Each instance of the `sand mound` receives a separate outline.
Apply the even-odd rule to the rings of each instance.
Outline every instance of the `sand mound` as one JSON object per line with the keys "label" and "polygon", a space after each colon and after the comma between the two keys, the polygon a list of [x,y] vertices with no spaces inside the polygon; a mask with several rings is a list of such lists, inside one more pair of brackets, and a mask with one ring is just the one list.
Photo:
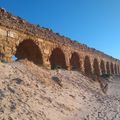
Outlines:
{"label": "sand mound", "polygon": [[120,120],[120,93],[119,95],[120,87],[120,76],[110,78],[107,93],[105,94],[101,91],[100,84],[88,78],[77,72],[73,71],[59,70],[59,74],[56,70],[48,70],[42,67],[39,67],[30,62],[26,61],[19,61],[14,63],[4,64],[0,64],[0,119],[11,120]]}

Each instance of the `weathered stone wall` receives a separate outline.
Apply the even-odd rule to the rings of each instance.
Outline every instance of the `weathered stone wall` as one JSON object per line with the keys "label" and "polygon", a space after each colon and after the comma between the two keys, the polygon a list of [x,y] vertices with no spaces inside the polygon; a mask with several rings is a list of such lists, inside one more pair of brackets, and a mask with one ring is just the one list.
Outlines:
{"label": "weathered stone wall", "polygon": [[85,45],[75,42],[74,42],[67,38],[63,36],[58,35],[58,33],[53,33],[52,30],[40,27],[38,27],[27,22],[19,17],[15,17],[13,16],[9,13],[2,9],[0,9],[0,53],[1,53],[5,54],[4,59],[9,62],[12,62],[12,57],[16,55],[17,59],[22,59],[26,58],[38,65],[43,65],[48,68],[54,68],[57,66],[56,65],[69,70],[77,70],[88,75],[94,74],[95,75],[99,76],[99,75],[107,73],[111,74],[116,74],[120,73],[120,61],[114,58],[103,53],[92,48],[90,48]]}

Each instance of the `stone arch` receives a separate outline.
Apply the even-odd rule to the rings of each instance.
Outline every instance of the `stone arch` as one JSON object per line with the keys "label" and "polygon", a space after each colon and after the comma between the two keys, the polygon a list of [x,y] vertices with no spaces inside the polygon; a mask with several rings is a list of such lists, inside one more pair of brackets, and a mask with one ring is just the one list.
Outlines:
{"label": "stone arch", "polygon": [[100,74],[99,64],[97,59],[95,58],[93,62],[93,71],[95,75],[99,76]]}
{"label": "stone arch", "polygon": [[43,60],[41,51],[38,45],[36,45],[36,44],[33,40],[27,39],[28,40],[24,40],[16,47],[16,51],[15,56],[17,59],[17,60],[24,59],[28,59],[28,60],[33,62],[34,64],[41,65],[43,64]]}
{"label": "stone arch", "polygon": [[107,62],[106,65],[107,74],[110,74],[110,69],[109,62]]}
{"label": "stone arch", "polygon": [[115,74],[117,74],[117,68],[116,63],[114,68],[115,70]]}
{"label": "stone arch", "polygon": [[86,75],[90,76],[92,73],[91,63],[90,60],[89,56],[85,56],[84,63],[84,70]]}
{"label": "stone arch", "polygon": [[114,74],[114,70],[113,63],[111,63],[111,73]]}
{"label": "stone arch", "polygon": [[118,65],[118,74],[120,74],[120,67]]}
{"label": "stone arch", "polygon": [[78,53],[75,52],[73,53],[72,54],[70,61],[71,70],[76,70],[80,71],[81,66],[80,63],[80,59]]}
{"label": "stone arch", "polygon": [[102,75],[103,74],[105,74],[105,64],[103,60],[101,60],[100,65]]}
{"label": "stone arch", "polygon": [[55,69],[57,67],[64,68],[62,69],[67,69],[66,63],[65,56],[64,52],[60,49],[62,48],[55,48],[55,50],[54,48],[52,52],[49,60],[50,60],[51,68],[51,69]]}

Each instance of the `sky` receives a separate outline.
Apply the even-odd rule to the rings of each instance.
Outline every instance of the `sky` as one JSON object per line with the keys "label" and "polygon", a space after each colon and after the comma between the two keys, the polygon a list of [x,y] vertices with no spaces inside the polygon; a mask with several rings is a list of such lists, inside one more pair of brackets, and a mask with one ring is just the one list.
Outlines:
{"label": "sky", "polygon": [[4,8],[8,11],[12,13],[13,15],[22,17],[23,18],[31,23],[42,26],[47,28],[51,28],[53,31],[77,41],[78,41],[83,44],[87,44],[90,47],[95,48],[107,54],[116,58],[120,59],[120,7],[120,0],[0,0],[0,7]]}

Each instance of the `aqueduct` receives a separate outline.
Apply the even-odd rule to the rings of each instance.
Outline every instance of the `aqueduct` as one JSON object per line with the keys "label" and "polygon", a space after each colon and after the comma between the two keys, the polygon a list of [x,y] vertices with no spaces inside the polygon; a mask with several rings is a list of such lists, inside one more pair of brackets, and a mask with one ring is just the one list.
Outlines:
{"label": "aqueduct", "polygon": [[11,14],[7,12],[3,9],[0,9],[0,53],[1,53],[5,54],[4,59],[9,62],[12,62],[12,57],[15,56],[18,60],[26,58],[31,61],[38,65],[42,65],[50,69],[54,69],[57,65],[63,68],[63,69],[72,70],[76,70],[86,74],[87,75],[93,74],[98,76],[106,73],[107,74],[119,74],[120,72],[120,60],[114,58],[103,53],[92,48],[90,48],[83,44],[81,44],[75,41],[70,40],[70,39],[63,36],[61,36],[57,33],[55,33],[50,29],[45,28],[33,25],[24,20],[19,17],[12,16]]}

